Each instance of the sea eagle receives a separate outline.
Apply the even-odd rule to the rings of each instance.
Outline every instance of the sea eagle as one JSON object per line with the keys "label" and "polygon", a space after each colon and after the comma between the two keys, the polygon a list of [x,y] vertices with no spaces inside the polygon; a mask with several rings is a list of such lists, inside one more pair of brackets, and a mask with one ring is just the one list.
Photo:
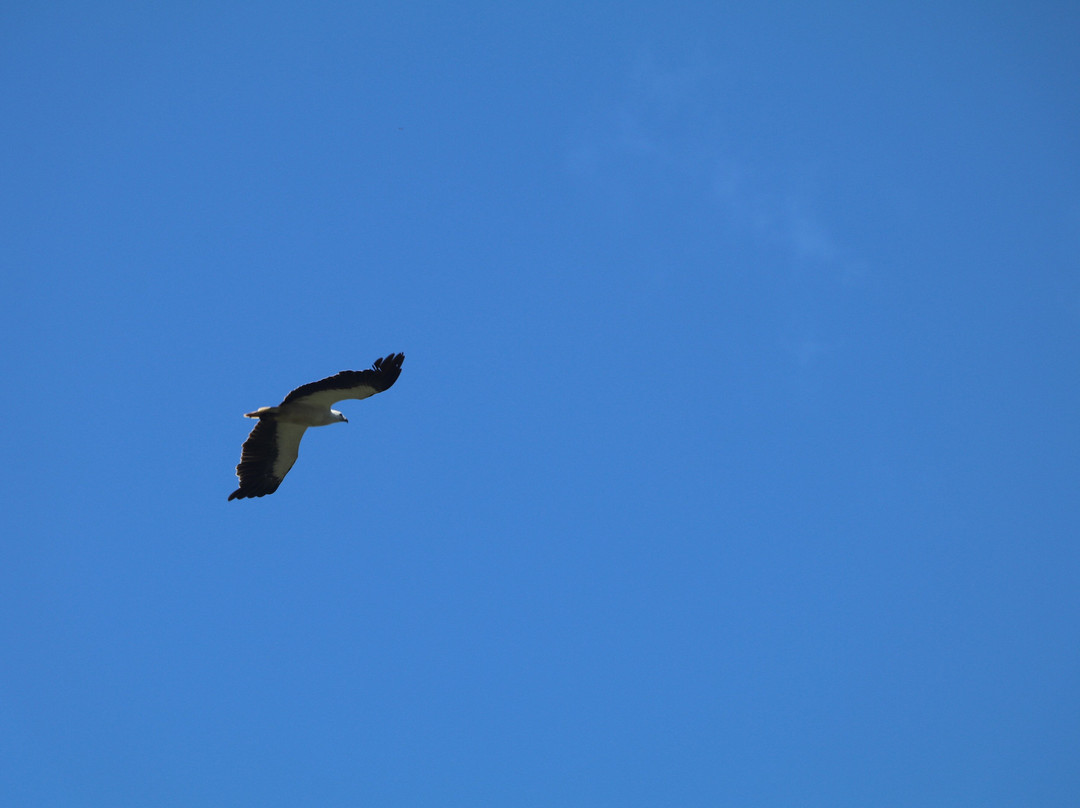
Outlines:
{"label": "sea eagle", "polygon": [[236,469],[240,487],[229,496],[228,500],[266,496],[276,490],[297,459],[301,438],[308,427],[348,421],[341,412],[331,409],[331,405],[344,399],[364,399],[391,387],[400,375],[404,354],[398,353],[376,360],[371,369],[359,371],[343,371],[333,376],[301,386],[290,392],[278,406],[260,408],[244,415],[259,420],[243,444],[241,460]]}

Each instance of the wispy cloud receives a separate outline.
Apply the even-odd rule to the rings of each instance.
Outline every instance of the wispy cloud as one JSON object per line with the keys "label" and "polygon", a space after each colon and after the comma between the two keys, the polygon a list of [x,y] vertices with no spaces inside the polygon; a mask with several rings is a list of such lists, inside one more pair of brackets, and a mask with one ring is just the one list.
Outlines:
{"label": "wispy cloud", "polygon": [[850,268],[850,264],[821,215],[816,212],[812,192],[794,190],[794,183],[787,184],[782,180],[769,178],[746,162],[738,163],[717,155],[713,168],[712,196],[727,224],[755,238],[781,247],[799,264],[814,264],[836,268]]}
{"label": "wispy cloud", "polygon": [[819,209],[814,171],[788,163],[788,159],[741,140],[745,135],[729,124],[736,114],[727,104],[731,81],[716,64],[698,56],[667,67],[645,54],[629,70],[623,92],[581,129],[583,133],[568,147],[567,168],[582,181],[595,185],[609,181],[623,193],[649,194],[654,182],[694,198],[693,202],[713,211],[724,230],[786,252],[793,265],[829,268],[844,276],[855,272],[855,264]]}
{"label": "wispy cloud", "polygon": [[740,104],[734,78],[714,62],[703,58],[680,59],[671,65],[664,65],[645,55],[628,71],[622,91],[607,106],[596,111],[568,152],[567,169],[609,205],[622,209],[654,201],[657,196],[673,197],[676,209],[686,208],[715,221],[718,238],[753,243],[770,259],[762,262],[776,285],[773,314],[776,327],[776,347],[800,378],[810,379],[843,340],[824,313],[835,309],[833,298],[863,273],[862,266],[830,223],[823,200],[835,189],[829,187],[828,158],[813,166],[798,161],[799,150],[784,147],[784,141],[757,142],[752,127],[740,126]]}

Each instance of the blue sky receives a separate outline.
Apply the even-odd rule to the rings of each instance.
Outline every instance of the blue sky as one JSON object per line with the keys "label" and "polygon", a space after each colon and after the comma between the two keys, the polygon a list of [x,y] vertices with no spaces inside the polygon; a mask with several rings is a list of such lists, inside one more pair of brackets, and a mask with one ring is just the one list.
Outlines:
{"label": "blue sky", "polygon": [[[1080,498],[1080,47],[1080,15],[1069,3],[537,4],[10,4],[0,15],[0,255],[5,531],[0,562],[0,803],[15,806],[552,806],[1074,806],[1080,794]],[[309,431],[294,471],[271,498],[226,503],[251,408],[276,403],[293,387],[399,350],[408,356],[398,385],[370,401],[341,404],[351,423]]]}

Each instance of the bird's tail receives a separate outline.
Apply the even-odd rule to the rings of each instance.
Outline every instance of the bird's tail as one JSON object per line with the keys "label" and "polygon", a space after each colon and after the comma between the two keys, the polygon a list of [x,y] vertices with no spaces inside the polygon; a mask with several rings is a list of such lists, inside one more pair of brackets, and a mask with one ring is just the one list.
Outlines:
{"label": "bird's tail", "polygon": [[276,416],[279,412],[279,407],[262,407],[253,412],[247,413],[243,417],[261,419],[267,417]]}

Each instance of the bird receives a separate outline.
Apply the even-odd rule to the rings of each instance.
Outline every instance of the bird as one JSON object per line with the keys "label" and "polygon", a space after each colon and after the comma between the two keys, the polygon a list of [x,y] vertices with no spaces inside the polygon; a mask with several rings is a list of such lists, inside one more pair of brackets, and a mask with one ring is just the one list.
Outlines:
{"label": "bird", "polygon": [[347,370],[321,380],[302,385],[291,391],[278,406],[262,407],[243,416],[259,420],[243,444],[240,463],[235,467],[240,486],[228,496],[228,500],[261,497],[275,492],[297,459],[300,442],[307,428],[348,421],[344,414],[331,408],[331,404],[348,399],[364,399],[386,390],[395,383],[401,372],[404,354],[396,353],[376,360],[370,369],[357,371]]}

